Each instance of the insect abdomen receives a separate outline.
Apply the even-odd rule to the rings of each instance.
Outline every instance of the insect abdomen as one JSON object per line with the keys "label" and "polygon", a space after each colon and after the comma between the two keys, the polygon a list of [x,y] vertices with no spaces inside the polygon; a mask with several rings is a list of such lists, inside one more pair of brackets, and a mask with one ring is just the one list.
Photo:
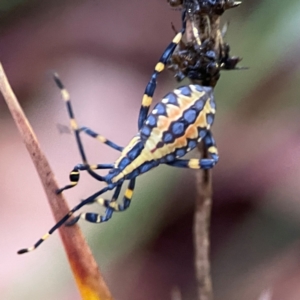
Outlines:
{"label": "insect abdomen", "polygon": [[197,143],[205,136],[207,131],[211,126],[214,120],[215,109],[212,88],[208,87],[203,87],[199,85],[190,85],[176,89],[172,92],[166,95],[161,102],[156,105],[148,117],[140,132],[141,139],[145,144],[145,149],[151,153],[153,159],[163,162],[171,160],[182,156],[196,147]]}

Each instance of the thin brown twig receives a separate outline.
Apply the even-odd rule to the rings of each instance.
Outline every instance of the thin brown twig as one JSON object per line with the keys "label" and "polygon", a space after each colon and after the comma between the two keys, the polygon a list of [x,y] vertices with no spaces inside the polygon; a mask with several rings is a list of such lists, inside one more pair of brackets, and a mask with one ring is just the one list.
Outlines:
{"label": "thin brown twig", "polygon": [[[0,62],[0,90],[6,102],[16,124],[30,155],[38,173],[47,196],[53,214],[56,221],[59,221],[69,210],[68,206],[62,194],[57,195],[55,192],[58,188],[54,175],[46,158],[41,149],[35,134],[24,113],[9,83],[4,71]],[[77,225],[70,227],[62,226],[59,230],[69,262],[71,266],[81,297],[85,300],[113,300],[111,294],[103,278],[88,246],[78,226]]]}
{"label": "thin brown twig", "polygon": [[182,300],[182,295],[180,289],[176,286],[174,286],[171,290],[171,300]]}
{"label": "thin brown twig", "polygon": [[[210,221],[212,202],[212,174],[211,170],[203,170],[199,172],[198,171],[196,176],[197,188],[197,194],[195,206],[194,223],[194,229],[193,227],[194,235],[195,261],[195,267],[197,283],[198,297],[199,300],[213,300],[213,291],[210,270],[210,239],[209,235],[210,231]],[[199,147],[201,158],[207,158],[208,156],[205,147]]]}
{"label": "thin brown twig", "polygon": [[[210,269],[210,239],[209,235],[210,231],[210,221],[212,202],[212,181],[211,170],[200,170],[196,176],[196,180],[197,192],[195,204],[194,225],[193,223],[194,246],[195,252],[194,257],[197,288],[198,300],[213,300],[213,290]],[[185,37],[188,42],[193,40],[193,34],[191,22],[188,19]],[[202,142],[198,148],[201,158],[208,158],[208,153]],[[213,37],[219,34],[216,28],[219,24],[219,18],[214,25],[212,33]]]}

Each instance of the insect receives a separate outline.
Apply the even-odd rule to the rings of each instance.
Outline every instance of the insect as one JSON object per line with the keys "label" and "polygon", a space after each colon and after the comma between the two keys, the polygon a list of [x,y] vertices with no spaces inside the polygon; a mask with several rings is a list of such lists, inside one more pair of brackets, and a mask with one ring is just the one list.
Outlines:
{"label": "insect", "polygon": [[[137,176],[149,171],[161,164],[166,164],[170,166],[194,169],[208,169],[214,167],[219,158],[217,148],[211,130],[216,110],[213,91],[213,87],[207,87],[196,84],[192,84],[180,87],[167,94],[153,109],[149,114],[149,110],[157,82],[157,76],[164,70],[168,60],[181,39],[185,29],[185,18],[183,13],[183,27],[163,53],[155,68],[144,94],[138,120],[138,132],[131,140],[126,147],[119,146],[87,127],[79,127],[74,116],[69,94],[56,73],[53,78],[61,91],[62,97],[65,101],[70,119],[71,127],[74,132],[83,163],[76,165],[70,174],[70,184],[58,190],[57,194],[76,186],[79,180],[80,171],[86,171],[97,180],[104,182],[106,186],[81,202],[73,208],[39,240],[31,247],[19,250],[18,254],[26,253],[34,250],[57,229],[64,224],[71,225],[75,223],[80,219],[93,223],[100,223],[108,221],[112,216],[114,212],[126,210],[130,206]],[[80,135],[84,133],[121,152],[120,156],[113,164],[104,164],[90,165],[87,161]],[[201,159],[180,159],[187,153],[194,149],[200,141],[204,142],[210,157]],[[67,222],[74,213],[84,206],[93,203],[98,203],[106,208],[104,215],[91,212],[78,214],[71,221]],[[127,189],[124,194],[121,204],[117,202],[124,181],[129,181]],[[110,190],[114,190],[112,199],[108,200],[99,196]],[[93,171],[100,169],[109,169],[108,175],[102,176]]]}

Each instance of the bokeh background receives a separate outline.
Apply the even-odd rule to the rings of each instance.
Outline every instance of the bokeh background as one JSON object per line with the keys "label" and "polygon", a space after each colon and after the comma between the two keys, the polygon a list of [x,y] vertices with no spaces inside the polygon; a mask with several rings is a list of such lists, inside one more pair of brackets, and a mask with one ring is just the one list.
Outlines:
{"label": "bokeh background", "polygon": [[[216,300],[300,300],[300,96],[300,1],[244,0],[240,7],[224,14],[223,21],[231,21],[226,39],[231,45],[232,53],[243,57],[242,65],[250,68],[245,71],[224,71],[215,90],[218,110],[213,130],[220,153],[220,162],[213,170],[214,200],[212,215],[212,274]],[[90,127],[121,145],[125,145],[137,131],[137,117],[144,89],[158,58],[173,36],[171,22],[180,28],[180,13],[170,8],[165,0],[88,0],[56,0],[48,1],[26,0],[0,0],[0,57],[12,85],[33,127],[61,185],[68,183],[68,173],[80,160],[73,135],[60,133],[57,124],[68,125],[67,113],[60,95],[51,78],[52,69],[58,72],[71,93],[78,122]],[[195,299],[196,289],[194,275],[192,229],[195,193],[195,171],[162,166],[139,178],[131,209],[121,214],[115,214],[111,221],[99,226],[81,223],[82,228],[112,292],[117,300],[150,300],[171,299],[171,291],[176,287],[180,289],[184,300]],[[58,234],[53,235],[38,251],[22,256],[15,255],[18,249],[32,244],[53,225],[53,218],[37,175],[5,104],[1,97],[0,102],[0,250],[0,298],[6,300],[28,299],[47,300],[75,300],[79,298]],[[85,136],[84,140],[90,162],[113,162],[118,156],[117,152]],[[79,186],[65,193],[71,206],[100,188],[102,184],[83,174]],[[155,102],[177,85],[171,73],[165,72],[159,79]],[[88,211],[101,209],[96,206],[87,208]]]}

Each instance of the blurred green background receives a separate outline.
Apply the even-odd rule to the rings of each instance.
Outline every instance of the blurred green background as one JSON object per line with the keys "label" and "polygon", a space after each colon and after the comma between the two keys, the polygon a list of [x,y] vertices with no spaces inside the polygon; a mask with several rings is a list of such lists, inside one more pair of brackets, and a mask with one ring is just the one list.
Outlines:
{"label": "blurred green background", "polygon": [[[215,90],[218,111],[213,130],[220,153],[220,161],[214,169],[214,203],[212,215],[212,271],[216,300],[300,300],[300,229],[299,225],[300,207],[300,74],[299,1],[244,0],[240,7],[225,13],[222,20],[231,22],[225,40],[231,44],[231,53],[243,57],[241,64],[250,68],[243,71],[224,71]],[[57,124],[68,124],[67,114],[59,92],[52,81],[51,72],[56,69],[71,93],[75,112],[79,123],[90,127],[119,144],[125,145],[137,131],[137,117],[144,89],[158,58],[173,36],[171,21],[180,27],[180,13],[170,8],[165,0],[145,0],[109,1],[99,0],[81,1],[77,0],[23,1],[1,0],[0,5],[0,58],[12,85],[33,127],[61,185],[67,184],[69,172],[80,160],[73,135],[59,133]],[[162,166],[138,178],[132,205],[128,211],[115,215],[110,222],[98,226],[81,222],[81,226],[111,290],[116,299],[129,300],[150,300],[171,299],[171,290],[176,287],[180,288],[184,300],[195,299],[196,289],[194,276],[192,228],[195,193],[195,172]],[[2,98],[0,104],[0,164],[1,168],[0,201],[0,288],[1,300],[25,300],[80,299],[72,277],[57,233],[35,252],[22,256],[15,255],[18,249],[32,244],[53,225],[53,219],[37,175],[5,104]],[[83,173],[79,186],[65,193],[71,206],[101,188],[101,184]],[[115,151],[88,138],[84,139],[90,162],[112,162],[119,156]],[[177,85],[170,73],[166,72],[160,76],[155,102]],[[102,210],[96,206],[88,207],[87,211]]]}

